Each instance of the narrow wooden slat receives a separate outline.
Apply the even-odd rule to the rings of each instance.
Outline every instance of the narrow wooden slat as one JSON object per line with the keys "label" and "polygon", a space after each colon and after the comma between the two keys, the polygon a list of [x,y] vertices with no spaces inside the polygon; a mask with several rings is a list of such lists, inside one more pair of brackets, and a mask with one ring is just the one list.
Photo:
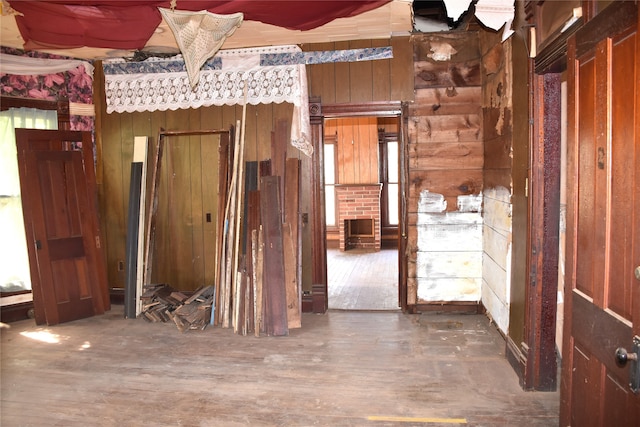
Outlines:
{"label": "narrow wooden slat", "polygon": [[225,138],[224,134],[219,141],[218,154],[218,204],[216,239],[216,264],[215,269],[216,287],[217,291],[215,304],[217,308],[214,320],[214,324],[221,324],[221,306],[224,300],[224,293],[223,289],[226,253],[225,240],[227,224],[227,212],[226,208],[230,182],[230,174],[232,158],[232,150],[230,150],[230,142],[235,139],[235,131],[232,125],[229,132]]}
{"label": "narrow wooden slat", "polygon": [[[223,239],[223,244],[225,252],[225,256],[224,275],[221,289],[224,293],[221,296],[221,322],[223,328],[228,328],[230,320],[230,302],[233,279],[232,269],[233,267],[233,247],[235,228],[236,200],[237,172],[240,155],[239,153],[240,143],[240,132],[236,131],[235,136],[232,175],[230,183],[225,211],[225,226],[227,230],[224,234]],[[240,124],[238,120],[236,128],[237,130]]]}
{"label": "narrow wooden slat", "polygon": [[[279,119],[276,123],[275,130],[272,135],[271,156],[271,173],[272,175],[281,177],[280,183],[279,194],[284,195],[284,184],[285,166],[287,149],[289,136],[287,120]],[[281,204],[280,209],[281,214],[284,215],[284,210]],[[282,217],[280,221],[284,221],[284,217]]]}
{"label": "narrow wooden slat", "polygon": [[[245,169],[244,202],[244,207],[243,224],[242,228],[243,232],[242,241],[242,254],[247,254],[247,251],[250,247],[252,224],[249,224],[250,209],[249,204],[250,193],[258,190],[258,161],[250,161],[245,163]],[[247,263],[247,268],[251,264]]]}
{"label": "narrow wooden slat", "polygon": [[[235,188],[236,207],[233,258],[233,270],[232,274],[237,276],[233,282],[236,285],[233,296],[234,300],[233,326],[235,334],[239,332],[241,294],[242,284],[242,275],[239,270],[239,265],[241,253],[241,225],[243,220],[244,184],[244,162],[246,114],[246,101],[243,107],[243,115],[242,126],[240,134],[240,144],[238,150],[239,159],[237,161],[238,169],[234,173],[234,177],[237,181]],[[245,85],[245,99],[247,89]]]}
{"label": "narrow wooden slat", "polygon": [[164,147],[164,140],[163,129],[160,129],[159,135],[157,139],[154,159],[151,165],[152,175],[152,184],[149,195],[150,201],[146,217],[147,219],[146,232],[147,234],[145,246],[145,269],[143,275],[143,285],[147,285],[151,283],[151,278],[153,258],[153,251],[156,234],[155,235],[157,221],[156,216],[158,205],[158,197],[161,176],[160,172]]}
{"label": "narrow wooden slat", "polygon": [[258,230],[254,228],[251,232],[251,247],[252,273],[253,295],[253,305],[254,333],[257,338],[260,334],[260,326],[259,317],[258,313],[262,310],[259,310],[258,305],[259,298],[258,297],[257,267],[258,247]]}
{"label": "narrow wooden slat", "polygon": [[247,235],[246,244],[247,246],[245,264],[247,277],[250,283],[250,310],[247,311],[247,315],[251,324],[255,324],[255,308],[254,304],[255,298],[255,272],[254,270],[255,262],[253,250],[253,231],[259,229],[260,223],[260,192],[256,190],[252,190],[247,192],[246,237]]}

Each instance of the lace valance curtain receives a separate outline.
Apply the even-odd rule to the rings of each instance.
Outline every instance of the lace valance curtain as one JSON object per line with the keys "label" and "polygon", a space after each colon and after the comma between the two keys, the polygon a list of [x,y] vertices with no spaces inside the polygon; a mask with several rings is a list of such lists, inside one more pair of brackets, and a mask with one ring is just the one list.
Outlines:
{"label": "lace valance curtain", "polygon": [[219,51],[214,60],[205,65],[200,72],[198,84],[192,88],[180,56],[167,59],[153,59],[130,65],[122,60],[104,61],[107,112],[112,113],[173,110],[211,106],[278,103],[287,102],[294,104],[291,143],[306,154],[311,155],[310,131],[306,69],[304,64],[270,65],[261,62],[261,55],[271,53],[300,53],[299,46],[271,47]]}

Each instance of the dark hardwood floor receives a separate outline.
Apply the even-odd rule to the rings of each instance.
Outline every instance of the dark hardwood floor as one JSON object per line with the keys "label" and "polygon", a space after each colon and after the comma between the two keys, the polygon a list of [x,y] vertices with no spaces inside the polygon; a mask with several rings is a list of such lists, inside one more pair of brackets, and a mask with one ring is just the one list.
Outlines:
{"label": "dark hardwood floor", "polygon": [[50,327],[36,326],[32,320],[13,321],[10,328],[1,330],[0,423],[3,427],[24,426],[79,426],[112,427],[147,426],[229,427],[242,426],[436,426],[558,426],[558,393],[524,392],[504,355],[505,341],[485,315],[407,314],[396,311],[359,311],[331,310],[323,315],[304,313],[301,328],[291,330],[289,337],[236,336],[231,329],[215,327],[181,333],[173,323],[149,323],[141,319],[125,319],[123,305],[114,305],[107,314]]}
{"label": "dark hardwood floor", "polygon": [[337,249],[327,249],[328,304],[329,309],[350,310],[399,310],[398,299],[398,249],[385,249],[378,251],[355,249],[344,251]]}

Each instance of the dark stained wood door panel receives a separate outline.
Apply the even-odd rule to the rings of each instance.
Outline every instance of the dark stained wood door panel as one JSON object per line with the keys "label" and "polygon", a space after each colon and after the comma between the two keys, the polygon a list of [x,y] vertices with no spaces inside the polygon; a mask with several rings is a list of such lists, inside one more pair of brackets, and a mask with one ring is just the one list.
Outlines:
{"label": "dark stained wood door panel", "polygon": [[[46,323],[52,325],[104,313],[109,307],[100,241],[97,223],[97,210],[88,188],[94,180],[90,134],[79,132],[17,129],[16,134],[23,208],[37,323]],[[83,143],[87,146],[82,150]]]}
{"label": "dark stained wood door panel", "polygon": [[[640,263],[640,124],[637,108],[640,88],[637,78],[640,60],[637,30],[637,5],[625,3],[590,22],[569,43],[568,81],[569,95],[568,175],[567,260],[567,280],[561,403],[561,424],[574,426],[633,425],[640,423],[640,396],[633,393],[629,386],[630,363],[623,367],[616,364],[615,353],[618,347],[631,348],[633,335],[640,335],[640,284],[633,275],[634,268]],[[607,19],[613,19],[617,25],[606,25]],[[626,27],[619,24],[626,21]]]}

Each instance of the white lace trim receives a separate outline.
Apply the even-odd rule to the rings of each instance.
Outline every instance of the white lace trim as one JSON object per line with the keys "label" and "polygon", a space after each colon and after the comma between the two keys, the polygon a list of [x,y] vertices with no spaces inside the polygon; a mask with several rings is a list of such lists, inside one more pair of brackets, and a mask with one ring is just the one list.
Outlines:
{"label": "white lace trim", "polygon": [[[288,102],[294,104],[291,143],[309,156],[312,152],[312,146],[309,141],[310,129],[306,69],[304,65],[255,66],[256,61],[228,61],[234,65],[218,70],[201,70],[198,83],[193,89],[186,72],[172,72],[148,74],[105,74],[105,85],[107,108],[107,113],[161,111],[212,106],[245,104],[245,85],[247,85],[246,103],[254,105],[261,104]],[[247,55],[254,55],[274,50],[253,48],[250,53],[235,49],[234,54],[247,59]],[[250,68],[241,68],[242,63],[254,65]],[[223,64],[231,55],[227,53],[223,59]]]}
{"label": "white lace trim", "polygon": [[300,87],[300,68],[296,65],[259,67],[248,70],[217,70],[201,71],[198,85],[192,89],[187,74],[183,72],[148,74],[111,75],[105,76],[105,84],[108,113],[176,110],[182,108],[195,108],[214,105],[218,106],[244,104],[244,86],[247,85],[247,103],[254,105],[261,104],[289,102],[300,105],[302,101]]}

